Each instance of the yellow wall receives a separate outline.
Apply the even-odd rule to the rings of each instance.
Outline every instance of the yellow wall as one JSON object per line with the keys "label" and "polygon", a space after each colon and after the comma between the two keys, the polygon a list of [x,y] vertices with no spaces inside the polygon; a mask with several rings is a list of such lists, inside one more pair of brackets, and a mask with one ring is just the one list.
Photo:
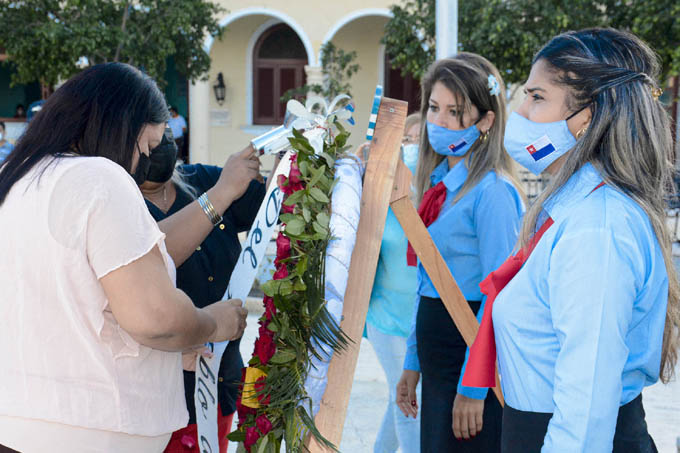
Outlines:
{"label": "yellow wall", "polygon": [[388,18],[374,16],[360,18],[352,22],[338,31],[332,41],[336,46],[347,51],[357,50],[357,62],[360,66],[360,70],[350,80],[352,87],[352,93],[356,107],[355,118],[357,124],[349,129],[352,133],[350,143],[356,146],[364,142],[376,85],[384,83],[379,78],[379,74],[383,69],[378,67],[384,65],[382,55],[379,59],[380,40]]}
{"label": "yellow wall", "polygon": [[271,19],[271,17],[258,15],[243,18],[229,25],[221,40],[215,41],[211,50],[211,59],[210,82],[216,81],[218,72],[223,72],[226,89],[226,99],[223,105],[219,106],[211,92],[209,109],[212,113],[217,111],[228,112],[230,119],[230,125],[224,126],[210,126],[210,160],[212,164],[222,165],[229,155],[245,147],[254,136],[243,131],[243,127],[247,126],[246,115],[246,57],[247,47],[252,35],[260,25]]}

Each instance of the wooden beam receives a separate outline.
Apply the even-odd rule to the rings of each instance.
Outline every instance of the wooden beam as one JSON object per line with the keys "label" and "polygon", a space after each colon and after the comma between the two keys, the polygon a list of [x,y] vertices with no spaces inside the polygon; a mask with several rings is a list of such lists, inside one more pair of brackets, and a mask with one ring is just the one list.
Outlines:
{"label": "wooden beam", "polygon": [[[424,267],[448,312],[462,336],[468,346],[472,345],[479,328],[479,324],[466,299],[459,288],[446,263],[437,248],[409,197],[411,178],[411,174],[407,167],[400,161],[397,169],[397,173],[390,203],[391,208]],[[496,385],[493,389],[502,407],[504,402],[497,370],[496,372]]]}
{"label": "wooden beam", "polygon": [[[366,171],[361,202],[361,215],[357,233],[356,243],[352,256],[344,302],[343,312],[342,329],[353,341],[349,348],[340,354],[334,354],[329,367],[327,388],[315,419],[316,425],[324,437],[339,448],[356,365],[370,297],[373,286],[388,207],[398,161],[408,104],[404,101],[382,98]],[[325,448],[312,439],[309,446],[311,452],[326,452]]]}

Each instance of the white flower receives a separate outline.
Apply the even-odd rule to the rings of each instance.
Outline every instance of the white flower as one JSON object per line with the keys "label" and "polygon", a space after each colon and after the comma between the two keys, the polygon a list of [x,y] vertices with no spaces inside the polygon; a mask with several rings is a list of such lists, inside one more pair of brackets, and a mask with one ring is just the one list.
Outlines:
{"label": "white flower", "polygon": [[498,81],[492,73],[488,77],[488,85],[489,91],[492,96],[497,96],[500,92],[500,86]]}

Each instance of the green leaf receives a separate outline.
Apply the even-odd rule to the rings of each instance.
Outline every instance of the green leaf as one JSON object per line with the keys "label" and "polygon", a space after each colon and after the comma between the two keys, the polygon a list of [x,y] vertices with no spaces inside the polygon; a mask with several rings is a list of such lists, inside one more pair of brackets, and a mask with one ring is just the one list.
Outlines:
{"label": "green leaf", "polygon": [[306,223],[309,223],[311,220],[311,213],[308,207],[307,206],[303,206],[302,214],[304,219]]}
{"label": "green leaf", "polygon": [[259,441],[259,447],[257,451],[257,453],[265,453],[265,450],[268,443],[269,437],[267,436],[263,437],[261,437]]}
{"label": "green leaf", "polygon": [[293,287],[295,291],[302,292],[306,291],[307,287],[304,282],[300,279],[296,279]]}
{"label": "green leaf", "polygon": [[297,217],[295,214],[287,213],[282,213],[279,218],[282,223],[287,223],[296,218]]}
{"label": "green leaf", "polygon": [[309,191],[310,196],[316,200],[322,203],[329,203],[330,201],[326,194],[322,193],[324,192],[319,189],[320,188],[312,187]]}
{"label": "green leaf", "polygon": [[320,224],[316,221],[314,221],[312,225],[313,225],[314,230],[318,233],[324,235],[324,238],[328,233],[328,229]]}
{"label": "green leaf", "polygon": [[246,438],[246,436],[245,432],[240,430],[236,430],[228,434],[227,437],[229,441],[240,443],[240,442],[244,442]]}
{"label": "green leaf", "polygon": [[310,173],[309,172],[309,163],[306,161],[301,161],[298,163],[298,167],[302,175],[306,177],[309,177]]}
{"label": "green leaf", "polygon": [[288,350],[284,349],[278,351],[271,357],[270,362],[277,364],[283,364],[291,361],[297,358],[295,352]]}
{"label": "green leaf", "polygon": [[330,219],[329,215],[325,212],[321,212],[317,214],[316,219],[319,224],[325,228],[328,228],[329,226]]}
{"label": "green leaf", "polygon": [[305,190],[299,190],[288,196],[284,202],[285,206],[292,206],[292,205],[297,203],[304,198],[305,194]]}
{"label": "green leaf", "polygon": [[323,177],[325,172],[327,168],[324,164],[318,168],[312,170],[312,177],[309,182],[308,186],[315,186],[321,177]]}
{"label": "green leaf", "polygon": [[293,235],[299,235],[304,231],[306,224],[303,220],[296,216],[292,219],[286,223],[285,229],[286,233],[289,233]]}

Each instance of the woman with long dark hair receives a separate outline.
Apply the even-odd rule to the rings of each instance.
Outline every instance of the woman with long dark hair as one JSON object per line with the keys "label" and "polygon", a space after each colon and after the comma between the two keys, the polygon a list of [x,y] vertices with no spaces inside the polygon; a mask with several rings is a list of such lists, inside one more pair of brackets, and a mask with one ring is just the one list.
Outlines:
{"label": "woman with long dark hair", "polygon": [[[464,53],[433,63],[422,81],[422,118],[420,153],[415,182],[420,213],[432,238],[473,311],[481,316],[484,300],[478,286],[483,277],[506,259],[517,240],[524,204],[511,160],[502,145],[505,122],[505,105],[503,81],[496,67],[478,54]],[[469,452],[490,453],[500,450],[501,406],[491,391],[461,386],[459,382],[466,357],[467,346],[423,267],[419,264],[416,315],[408,341],[403,373],[397,388],[397,403],[405,415],[417,416],[418,408],[416,385],[422,375],[421,452]]]}
{"label": "woman with long dark hair", "polygon": [[82,451],[129,452],[161,452],[174,430],[186,425],[187,415],[182,382],[180,351],[211,341],[220,341],[241,337],[247,315],[238,301],[219,302],[197,310],[188,297],[174,286],[174,265],[164,246],[164,236],[149,213],[136,183],[144,180],[149,167],[148,153],[161,141],[168,115],[164,98],[153,81],[131,66],[114,63],[91,67],[66,82],[45,103],[0,169],[0,284],[3,296],[0,302],[0,352],[4,358],[0,373],[0,445],[22,451]]}
{"label": "woman with long dark hair", "polygon": [[[525,87],[526,99],[509,120],[504,143],[511,156],[537,175],[545,169],[552,175],[552,182],[526,214],[521,240],[522,250],[489,277],[495,302],[489,304],[472,352],[464,383],[471,385],[487,384],[472,377],[487,345],[492,353],[494,332],[506,405],[503,418],[503,452],[656,452],[645,423],[641,392],[645,386],[671,378],[676,361],[679,318],[678,287],[665,220],[665,198],[672,185],[672,143],[667,115],[658,99],[658,59],[652,50],[634,35],[611,29],[589,29],[556,36],[537,53]],[[491,379],[495,354],[486,355],[486,379]]]}

